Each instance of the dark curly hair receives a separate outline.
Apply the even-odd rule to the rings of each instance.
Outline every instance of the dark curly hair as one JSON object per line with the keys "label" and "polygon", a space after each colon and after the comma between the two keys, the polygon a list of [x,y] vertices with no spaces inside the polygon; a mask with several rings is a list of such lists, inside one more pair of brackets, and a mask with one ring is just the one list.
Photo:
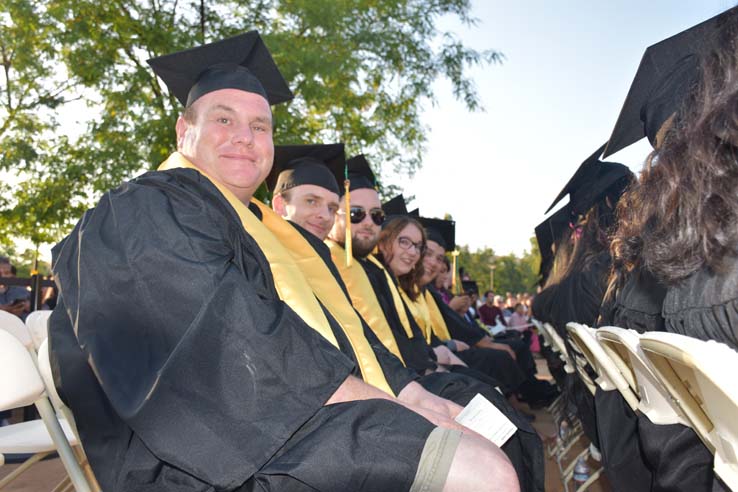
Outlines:
{"label": "dark curly hair", "polygon": [[[392,258],[395,246],[395,240],[406,226],[411,225],[415,225],[420,231],[422,238],[423,250],[427,240],[424,228],[418,221],[408,216],[398,216],[385,223],[379,236],[378,245],[381,254],[378,255],[385,265],[388,265]],[[397,278],[400,286],[411,299],[415,301],[419,295],[418,285],[420,285],[420,281],[424,274],[423,260],[421,253],[413,269],[408,273]]]}
{"label": "dark curly hair", "polygon": [[665,285],[671,285],[705,267],[719,272],[727,255],[735,255],[738,244],[738,108],[738,9],[734,8],[716,36],[715,49],[702,57],[700,82],[662,136],[657,149],[649,155],[639,180],[620,201],[617,213],[621,222],[613,240],[611,250],[615,272],[611,280],[611,287],[636,268],[644,267]]}

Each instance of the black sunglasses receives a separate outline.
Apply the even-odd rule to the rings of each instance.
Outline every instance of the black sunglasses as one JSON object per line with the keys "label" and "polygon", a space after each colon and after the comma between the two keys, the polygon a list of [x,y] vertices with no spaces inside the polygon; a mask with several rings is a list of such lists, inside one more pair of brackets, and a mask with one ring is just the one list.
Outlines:
{"label": "black sunglasses", "polygon": [[[362,207],[350,207],[350,220],[352,224],[357,224],[363,221],[367,214],[366,210]],[[378,226],[382,225],[385,219],[385,215],[383,211],[379,208],[374,208],[369,211],[369,215],[374,224]]]}

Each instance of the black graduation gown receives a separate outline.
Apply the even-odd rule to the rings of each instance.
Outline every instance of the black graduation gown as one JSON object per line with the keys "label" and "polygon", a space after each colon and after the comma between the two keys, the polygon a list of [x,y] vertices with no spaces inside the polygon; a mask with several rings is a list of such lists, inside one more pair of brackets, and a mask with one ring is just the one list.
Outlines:
{"label": "black graduation gown", "polygon": [[[530,424],[495,388],[499,383],[494,379],[478,373],[472,369],[453,366],[453,373],[433,373],[421,376],[418,382],[430,392],[464,406],[478,393],[482,394],[512,421],[519,429],[502,448],[511,461],[517,472],[522,491],[538,492],[543,491],[544,483],[543,445],[538,435]],[[432,351],[425,341],[419,327],[410,313],[407,313],[414,335],[413,339],[408,339],[394,306],[384,272],[371,262],[359,259],[360,263],[365,269],[407,365],[407,354],[413,359],[418,360],[422,367],[422,355]]]}
{"label": "black graduation gown", "polygon": [[212,184],[192,169],[148,173],[105,195],[95,209],[88,211],[69,237],[54,250],[54,268],[61,296],[50,322],[50,347],[56,386],[74,414],[85,450],[102,488],[107,491],[320,490],[405,490],[412,482],[421,450],[433,426],[425,419],[391,402],[373,400],[322,406],[355,367],[350,360],[302,321],[276,294],[268,264],[254,240],[244,230],[234,211]]}
{"label": "black graduation gown", "polygon": [[470,367],[499,381],[506,391],[515,392],[519,390],[522,383],[526,380],[526,376],[516,362],[509,354],[504,351],[473,346],[486,335],[481,328],[472,326],[462,317],[448,306],[432,288],[431,293],[436,301],[447,327],[452,338],[462,341],[468,344],[470,348],[455,354]]}

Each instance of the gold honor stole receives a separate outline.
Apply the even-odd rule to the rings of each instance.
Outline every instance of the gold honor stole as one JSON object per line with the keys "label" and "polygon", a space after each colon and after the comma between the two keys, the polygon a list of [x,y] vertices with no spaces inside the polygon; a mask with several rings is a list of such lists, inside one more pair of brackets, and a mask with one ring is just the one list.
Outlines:
{"label": "gold honor stole", "polygon": [[345,250],[338,244],[331,240],[325,240],[326,244],[329,248],[335,264],[347,288],[353,305],[384,346],[404,363],[398,345],[367,275],[362,266],[356,262],[352,262],[350,266],[345,265]]}
{"label": "gold honor stole", "polygon": [[253,237],[267,258],[279,297],[299,315],[309,326],[317,331],[338,349],[338,343],[331,329],[326,317],[310,287],[305,280],[300,270],[286,249],[256,216],[226,188],[187,160],[182,154],[175,152],[159,166],[158,170],[162,171],[180,168],[187,168],[196,170],[210,181],[222,194],[235,210],[239,217],[245,230]]}
{"label": "gold honor stole", "polygon": [[370,261],[384,272],[387,284],[393,298],[393,302],[401,323],[408,338],[413,339],[414,335],[403,303],[397,286],[383,264],[371,254],[366,258]]}
{"label": "gold honor stole", "polygon": [[399,289],[400,295],[407,305],[413,317],[419,326],[427,343],[430,344],[431,340],[432,326],[432,322],[430,313],[424,297],[421,295],[413,302],[403,289]]}
{"label": "gold honor stole", "polygon": [[287,249],[315,295],[338,322],[346,335],[355,354],[364,380],[368,383],[389,394],[394,395],[372,348],[365,336],[361,320],[328,267],[323,260],[299,231],[271,209],[256,200],[251,201],[261,210],[263,223],[283,245],[290,245]]}
{"label": "gold honor stole", "polygon": [[433,331],[438,338],[442,341],[446,341],[452,338],[436,300],[429,289],[426,289],[424,293],[425,302],[429,312]]}

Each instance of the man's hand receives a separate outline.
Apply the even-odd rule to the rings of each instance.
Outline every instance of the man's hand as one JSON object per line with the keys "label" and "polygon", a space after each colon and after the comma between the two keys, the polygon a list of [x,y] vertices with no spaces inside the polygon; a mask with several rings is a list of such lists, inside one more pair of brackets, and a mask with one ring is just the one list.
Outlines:
{"label": "man's hand", "polygon": [[418,382],[412,381],[406,385],[398,395],[399,400],[409,404],[421,407],[439,414],[445,415],[452,419],[456,417],[463,408],[457,404],[451,401],[431,393],[421,386]]}
{"label": "man's hand", "polygon": [[464,295],[456,296],[452,298],[449,302],[449,307],[458,313],[463,315],[469,308],[471,304],[470,297],[465,294]]}
{"label": "man's hand", "polygon": [[458,352],[466,350],[470,348],[469,345],[462,341],[454,339],[453,341],[454,341],[456,347],[456,351]]}

